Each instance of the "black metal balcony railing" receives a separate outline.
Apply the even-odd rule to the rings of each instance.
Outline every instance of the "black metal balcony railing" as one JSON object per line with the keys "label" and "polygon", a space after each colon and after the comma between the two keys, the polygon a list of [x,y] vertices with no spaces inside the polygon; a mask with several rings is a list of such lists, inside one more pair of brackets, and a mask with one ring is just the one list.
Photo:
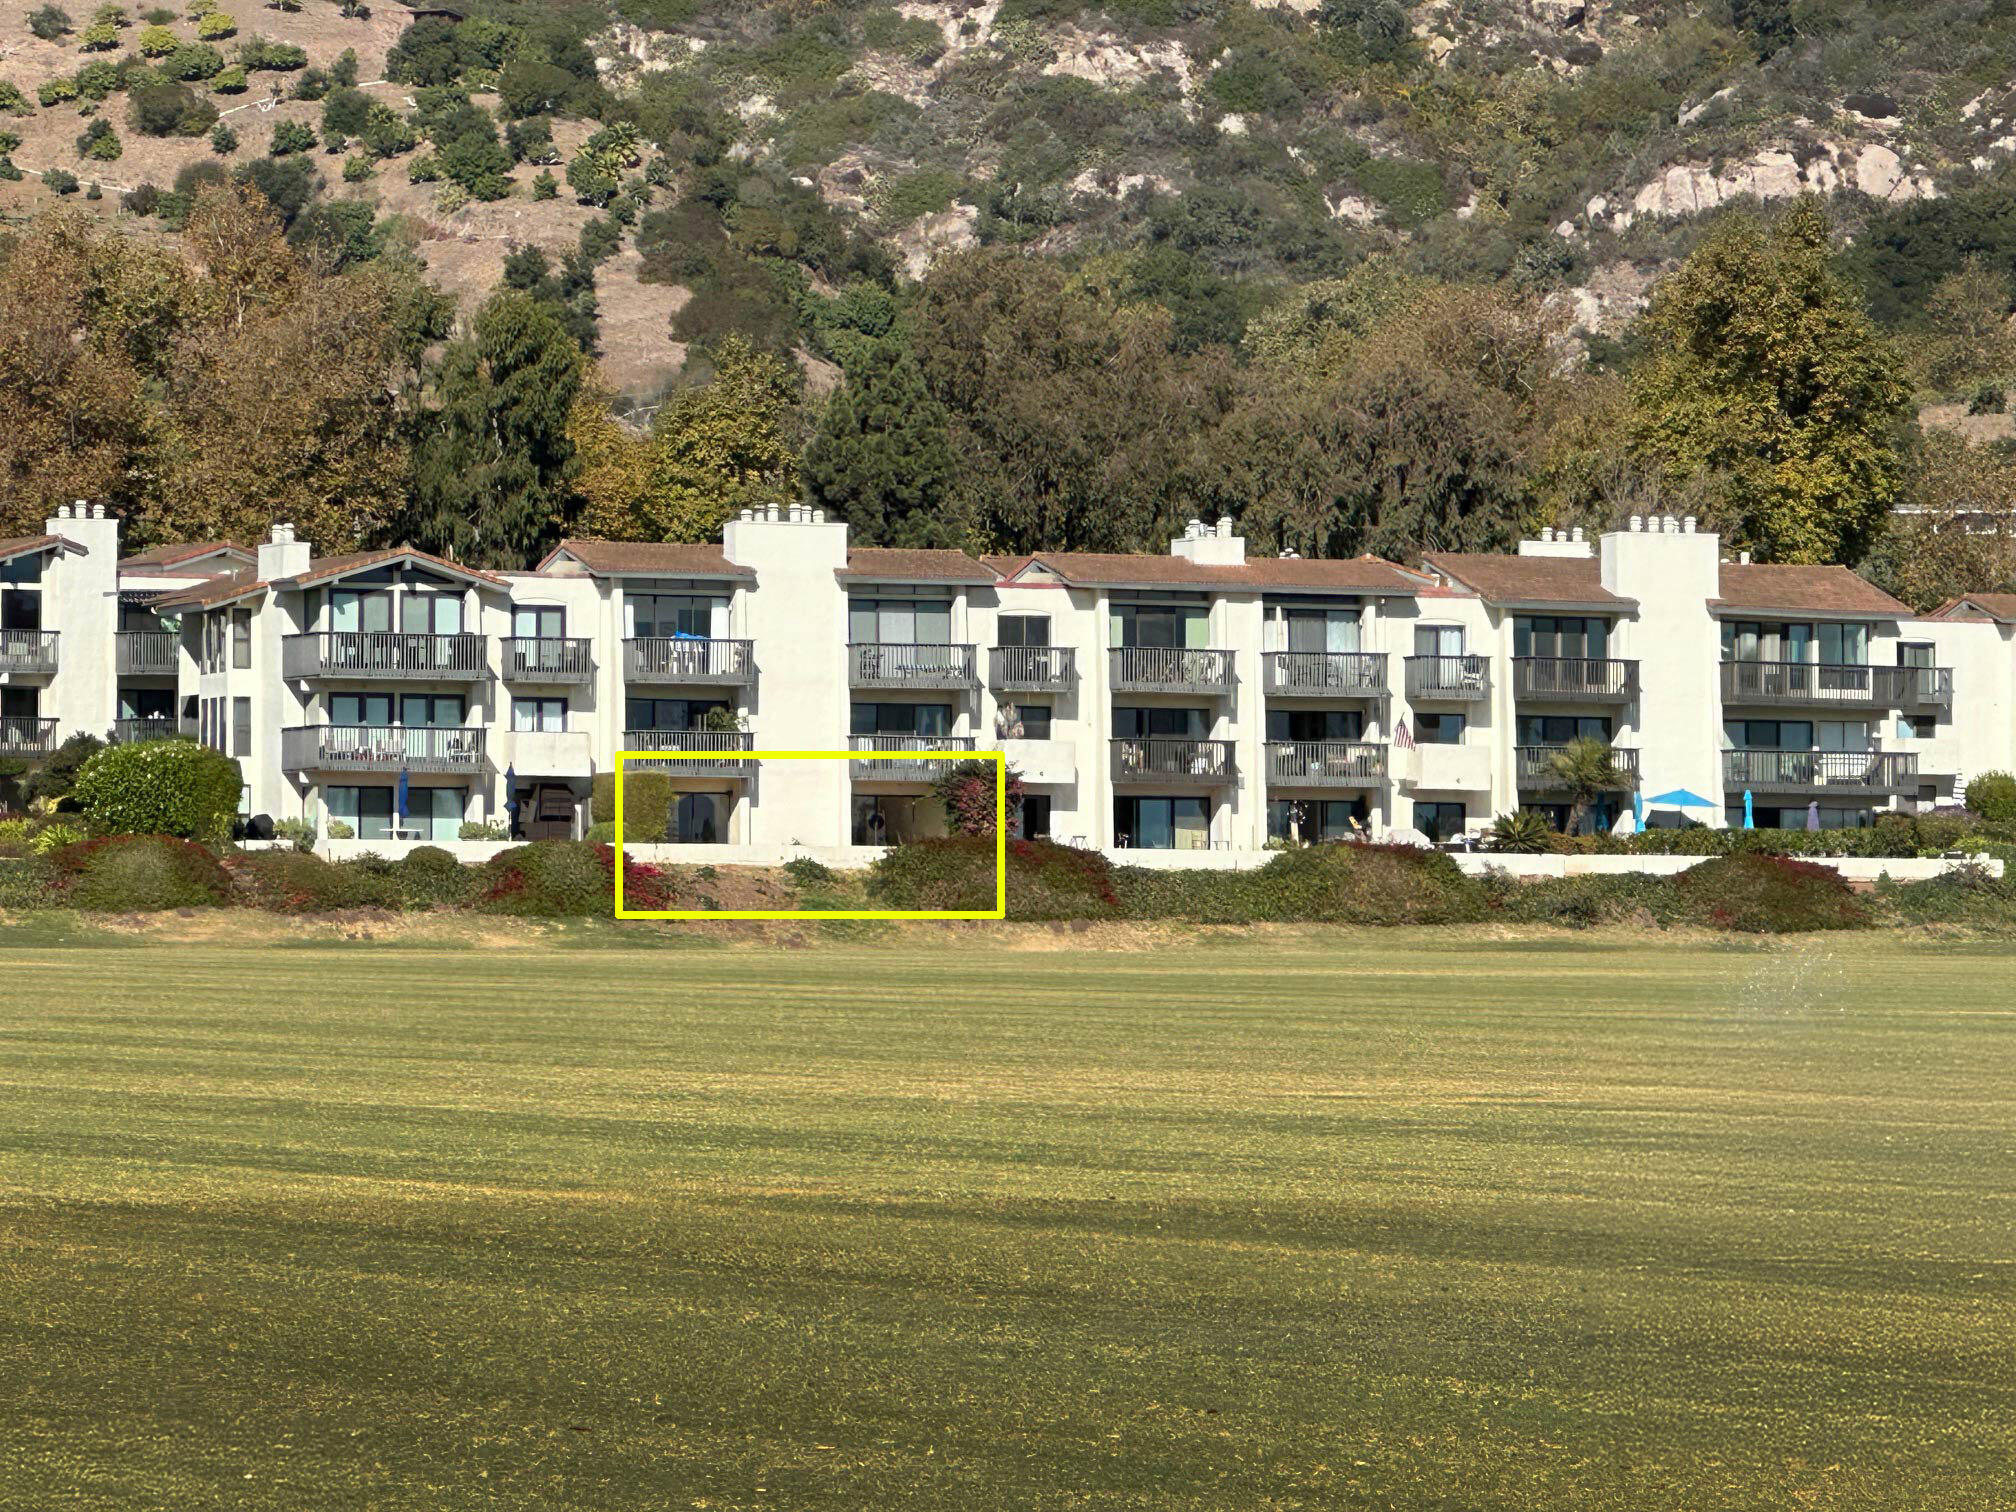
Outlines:
{"label": "black metal balcony railing", "polygon": [[[742,731],[699,730],[653,730],[627,730],[623,736],[624,750],[677,752],[681,754],[629,766],[630,771],[647,770],[679,775],[716,776],[742,776],[753,770],[754,762],[745,754],[753,749],[753,734]],[[723,755],[688,755],[688,753],[719,752]]]}
{"label": "black metal balcony railing", "polygon": [[504,681],[531,683],[583,683],[591,680],[594,671],[591,640],[584,638],[541,637],[507,637],[501,641],[501,670]]}
{"label": "black metal balcony railing", "polygon": [[1639,662],[1634,660],[1546,657],[1520,657],[1513,660],[1515,697],[1524,700],[1557,700],[1579,702],[1629,702],[1639,693]]}
{"label": "black metal balcony railing", "polygon": [[127,676],[173,676],[177,670],[177,637],[168,631],[131,631],[119,633],[116,638],[115,662],[117,674]]}
{"label": "black metal balcony railing", "polygon": [[1726,795],[1738,798],[1743,789],[1817,796],[1915,795],[1918,789],[1917,754],[1911,753],[1752,750],[1724,751],[1724,783]]}
{"label": "black metal balcony railing", "polygon": [[[1540,791],[1565,791],[1566,784],[1558,773],[1554,758],[1564,747],[1543,745],[1515,747],[1515,769],[1519,788]],[[1627,790],[1636,786],[1640,776],[1640,752],[1634,748],[1612,747],[1610,751],[1611,762],[1619,777],[1618,790]]]}
{"label": "black metal balcony railing", "polygon": [[[849,749],[856,753],[849,762],[853,776],[901,781],[930,782],[947,773],[963,755],[976,749],[973,737],[888,734],[849,736]],[[908,756],[893,754],[909,752],[933,753],[926,756]]]}
{"label": "black metal balcony railing", "polygon": [[467,772],[480,771],[485,763],[486,730],[475,727],[437,727],[316,725],[282,730],[282,767],[288,771]]}
{"label": "black metal balcony railing", "polygon": [[1406,659],[1406,689],[1408,698],[1447,701],[1469,701],[1485,699],[1489,690],[1489,659],[1480,655],[1458,655],[1454,656],[1411,656]]}
{"label": "black metal balcony railing", "polygon": [[1842,708],[1865,710],[1949,708],[1954,700],[1951,668],[1737,660],[1722,662],[1721,681],[1724,704]]}
{"label": "black metal balcony railing", "polygon": [[1111,741],[1111,779],[1117,784],[1220,786],[1231,784],[1237,778],[1233,743],[1229,741],[1166,737],[1118,738]]}
{"label": "black metal balcony railing", "polygon": [[0,631],[0,672],[28,674],[54,674],[58,664],[58,631],[7,629]]}
{"label": "black metal balcony railing", "polygon": [[55,749],[57,720],[23,716],[0,716],[0,754],[12,756],[27,756],[52,753]]}
{"label": "black metal balcony railing", "polygon": [[488,674],[485,637],[471,633],[441,634],[382,631],[362,632],[325,631],[285,637],[282,646],[282,674],[291,679],[339,678],[432,681],[476,681]]}
{"label": "black metal balcony railing", "polygon": [[1387,690],[1387,659],[1384,653],[1362,652],[1314,652],[1280,651],[1263,654],[1263,686],[1267,694],[1358,698],[1383,696]]}
{"label": "black metal balcony railing", "polygon": [[1068,691],[1076,683],[1075,647],[997,647],[990,649],[989,685],[1000,692],[1029,692]]}
{"label": "black metal balcony railing", "polygon": [[114,721],[112,736],[114,743],[125,744],[171,738],[179,733],[179,723],[172,715],[158,717],[124,718]]}
{"label": "black metal balcony railing", "polygon": [[971,644],[856,642],[848,646],[850,687],[876,689],[977,689],[976,648]]}
{"label": "black metal balcony railing", "polygon": [[745,639],[709,639],[694,637],[631,638],[624,641],[624,677],[629,682],[699,685],[753,685],[756,673],[752,642]]}
{"label": "black metal balcony railing", "polygon": [[1236,686],[1234,655],[1230,650],[1146,647],[1112,648],[1109,653],[1109,675],[1114,692],[1158,692],[1204,694],[1230,694]]}
{"label": "black metal balcony railing", "polygon": [[1266,745],[1267,778],[1270,785],[1366,787],[1379,785],[1387,778],[1387,746],[1382,743],[1331,741],[1276,741]]}

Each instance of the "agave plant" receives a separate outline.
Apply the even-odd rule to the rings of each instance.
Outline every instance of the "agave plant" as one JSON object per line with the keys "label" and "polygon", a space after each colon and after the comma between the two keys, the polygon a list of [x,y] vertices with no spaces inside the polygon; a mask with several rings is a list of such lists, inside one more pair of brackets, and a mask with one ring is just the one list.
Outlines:
{"label": "agave plant", "polygon": [[1546,852],[1550,847],[1552,830],[1544,815],[1533,809],[1522,809],[1496,816],[1491,827],[1489,847],[1493,851],[1515,854],[1534,854]]}

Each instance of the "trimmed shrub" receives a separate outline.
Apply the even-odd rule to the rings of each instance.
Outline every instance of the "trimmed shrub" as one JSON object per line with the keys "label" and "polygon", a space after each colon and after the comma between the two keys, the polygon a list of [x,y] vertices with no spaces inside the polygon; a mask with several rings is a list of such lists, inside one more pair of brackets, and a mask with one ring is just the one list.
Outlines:
{"label": "trimmed shrub", "polygon": [[1681,874],[1674,886],[1692,921],[1741,932],[1784,933],[1865,927],[1871,922],[1869,913],[1838,873],[1830,868],[1775,855],[1742,853],[1709,860]]}
{"label": "trimmed shrub", "polygon": [[[867,890],[880,907],[908,910],[987,910],[995,905],[995,842],[990,838],[956,836],[923,840],[892,847],[870,870]],[[1009,839],[1006,850],[1008,918],[1033,921],[1115,918],[1121,916],[1121,904],[1113,886],[1112,868],[1103,855],[1050,842]]]}
{"label": "trimmed shrub", "polygon": [[[612,846],[558,840],[536,842],[501,853],[479,870],[482,890],[475,903],[481,911],[525,917],[573,917],[606,916],[613,914],[615,855]],[[671,906],[665,880],[658,869],[626,861],[624,884],[627,907],[660,908]]]}
{"label": "trimmed shrub", "polygon": [[230,878],[214,855],[200,846],[165,834],[114,835],[65,847],[49,855],[54,890],[71,906],[98,911],[150,911],[219,905],[229,900]]}
{"label": "trimmed shrub", "polygon": [[1259,918],[1386,925],[1461,923],[1482,919],[1487,911],[1482,889],[1446,854],[1412,847],[1353,843],[1324,845],[1281,853],[1251,876]]}
{"label": "trimmed shrub", "polygon": [[[671,809],[675,796],[669,775],[632,763],[626,767],[624,781],[625,841],[642,843],[663,841],[669,832]],[[615,818],[615,783],[614,772],[598,774],[594,779],[591,796],[591,819],[596,823],[613,825]]]}
{"label": "trimmed shrub", "polygon": [[339,866],[311,853],[297,850],[277,850],[235,855],[225,865],[232,887],[231,902],[282,914],[307,914],[370,906],[397,906],[390,888],[381,885],[365,868],[352,864]]}
{"label": "trimmed shrub", "polygon": [[197,839],[218,839],[227,834],[240,799],[242,778],[238,762],[191,740],[160,740],[110,746],[90,757],[79,774],[71,797],[96,828],[108,833],[169,835]]}
{"label": "trimmed shrub", "polygon": [[1646,875],[1590,876],[1521,882],[1495,870],[1487,874],[1483,883],[1494,917],[1510,922],[1545,924],[1569,928],[1582,928],[1646,921],[1661,926],[1682,921],[1683,909],[1671,878]]}
{"label": "trimmed shrub", "polygon": [[417,909],[464,906],[475,896],[481,879],[473,869],[463,865],[449,852],[435,846],[418,846],[393,864],[392,871],[404,906]]}
{"label": "trimmed shrub", "polygon": [[2000,771],[1983,772],[1970,781],[1966,790],[1966,807],[1990,822],[2002,823],[2016,820],[2016,775]]}

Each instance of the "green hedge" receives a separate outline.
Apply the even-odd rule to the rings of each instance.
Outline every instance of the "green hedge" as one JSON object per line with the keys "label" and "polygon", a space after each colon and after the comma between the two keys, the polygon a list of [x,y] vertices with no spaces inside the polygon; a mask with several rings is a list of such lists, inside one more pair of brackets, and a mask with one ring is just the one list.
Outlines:
{"label": "green hedge", "polygon": [[70,797],[97,832],[136,835],[169,835],[187,839],[214,840],[226,837],[240,800],[242,779],[238,762],[193,741],[174,739],[110,745],[92,755],[79,772]]}
{"label": "green hedge", "polygon": [[[666,773],[634,769],[624,773],[625,841],[645,842],[663,840],[669,832],[671,808],[675,798],[671,779]],[[591,817],[596,825],[610,824],[612,837],[615,817],[614,772],[600,774],[594,777],[591,795]]]}
{"label": "green hedge", "polygon": [[70,906],[93,911],[150,911],[217,906],[230,901],[230,879],[216,857],[199,845],[174,837],[158,835],[121,835],[86,841],[54,851],[48,858],[52,889]]}
{"label": "green hedge", "polygon": [[[587,842],[553,840],[536,842],[498,854],[482,867],[475,907],[486,912],[528,917],[612,916],[614,904],[614,848]],[[626,859],[624,881],[626,908],[657,909],[675,906],[667,877],[658,869]]]}
{"label": "green hedge", "polygon": [[1830,868],[1781,856],[1746,853],[1711,859],[1679,875],[1674,885],[1696,923],[1743,932],[1783,933],[1868,927],[1874,920],[1839,873]]}
{"label": "green hedge", "polygon": [[[996,904],[996,846],[993,838],[950,835],[893,847],[873,864],[868,881],[868,894],[877,907],[906,910],[991,910]],[[1113,869],[1101,853],[1040,841],[1010,839],[1006,846],[1007,916],[1012,920],[1039,921],[1115,918],[1123,913],[1113,886]]]}

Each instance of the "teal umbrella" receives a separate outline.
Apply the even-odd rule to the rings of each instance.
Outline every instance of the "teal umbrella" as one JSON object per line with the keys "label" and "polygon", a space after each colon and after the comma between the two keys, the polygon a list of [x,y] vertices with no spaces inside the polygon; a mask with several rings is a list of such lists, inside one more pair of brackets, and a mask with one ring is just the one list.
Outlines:
{"label": "teal umbrella", "polygon": [[1744,816],[1743,829],[1754,829],[1754,822],[1753,795],[1751,790],[1745,789],[1743,794]]}
{"label": "teal umbrella", "polygon": [[1715,807],[1713,802],[1685,788],[1680,788],[1669,791],[1646,800],[1647,804],[1654,807],[1705,808],[1711,809]]}

